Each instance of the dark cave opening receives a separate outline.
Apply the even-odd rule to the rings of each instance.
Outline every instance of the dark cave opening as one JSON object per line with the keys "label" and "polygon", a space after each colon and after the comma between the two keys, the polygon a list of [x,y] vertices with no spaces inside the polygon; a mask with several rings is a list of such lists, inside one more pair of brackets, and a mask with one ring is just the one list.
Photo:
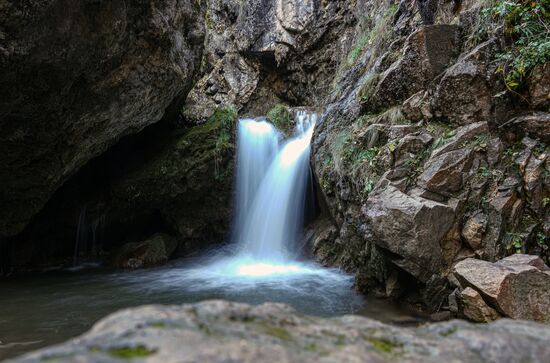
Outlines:
{"label": "dark cave opening", "polygon": [[159,122],[149,126],[137,133],[125,136],[103,153],[89,161],[60,187],[22,233],[0,244],[1,265],[6,274],[8,270],[22,271],[29,270],[39,270],[52,267],[71,265],[81,258],[85,260],[103,259],[105,253],[127,242],[141,239],[158,232],[171,232],[159,211],[152,210],[126,221],[112,220],[109,215],[110,203],[109,187],[116,181],[135,170],[159,153],[164,144],[177,129],[174,123],[165,118]]}

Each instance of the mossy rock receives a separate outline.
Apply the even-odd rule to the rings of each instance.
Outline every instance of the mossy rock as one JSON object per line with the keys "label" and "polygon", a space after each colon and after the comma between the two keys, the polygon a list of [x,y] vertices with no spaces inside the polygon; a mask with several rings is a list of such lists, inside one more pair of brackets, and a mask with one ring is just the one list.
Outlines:
{"label": "mossy rock", "polygon": [[274,124],[277,129],[287,135],[291,133],[293,126],[293,119],[292,114],[287,106],[283,104],[276,104],[267,114],[267,119]]}

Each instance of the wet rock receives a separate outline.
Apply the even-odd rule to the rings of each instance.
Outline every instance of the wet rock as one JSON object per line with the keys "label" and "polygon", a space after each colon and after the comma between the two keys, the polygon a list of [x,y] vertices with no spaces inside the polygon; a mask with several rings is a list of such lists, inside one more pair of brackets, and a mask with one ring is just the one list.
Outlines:
{"label": "wet rock", "polygon": [[487,217],[482,211],[478,211],[471,217],[467,219],[462,229],[461,233],[463,238],[474,251],[480,249],[482,246],[482,240],[484,235],[486,231],[487,223]]}
{"label": "wet rock", "polygon": [[473,154],[471,150],[466,148],[448,152],[429,159],[424,166],[424,171],[419,177],[418,185],[430,191],[444,195],[449,195],[460,190],[463,183],[464,175],[470,169]]}
{"label": "wet rock", "polygon": [[480,45],[467,54],[461,57],[454,65],[447,69],[437,87],[432,101],[432,105],[435,116],[445,118],[458,125],[464,125],[476,122],[487,120],[490,114],[493,96],[490,84],[487,79],[491,55],[494,51],[494,40],[490,40]]}
{"label": "wet rock", "polygon": [[171,236],[164,234],[157,234],[143,241],[128,243],[122,246],[113,258],[112,265],[118,268],[133,269],[150,267],[164,263],[172,256],[176,249],[177,245],[177,241]]}
{"label": "wet rock", "polygon": [[550,104],[550,62],[543,63],[545,64],[535,66],[531,72],[531,75],[528,80],[528,89],[532,106],[536,108],[541,109],[547,108]]}
{"label": "wet rock", "polygon": [[382,188],[377,187],[369,197],[363,213],[369,224],[376,244],[402,258],[394,262],[408,272],[422,281],[427,281],[431,275],[438,272],[443,263],[443,257],[440,242],[452,226],[454,219],[454,212],[453,208],[445,204],[418,197],[412,197],[389,185]]}
{"label": "wet rock", "polygon": [[538,268],[529,264],[533,259],[523,257],[495,263],[473,259],[467,259],[458,263],[454,267],[453,272],[463,286],[472,288],[479,292],[485,301],[504,315],[516,319],[526,319],[546,322],[550,321],[550,275]]}
{"label": "wet rock", "polygon": [[439,362],[447,361],[468,362],[496,362],[511,363],[521,361],[543,363],[550,354],[550,328],[545,325],[523,321],[502,320],[488,324],[473,324],[458,320],[429,324],[414,328],[406,328],[388,325],[361,316],[348,316],[329,319],[303,316],[283,304],[267,304],[256,306],[220,301],[210,301],[194,305],[146,306],[120,311],[101,320],[87,333],[63,344],[24,355],[8,362],[38,362],[47,360],[89,362],[119,362],[130,356],[137,360],[171,362],[181,361],[183,356],[188,361],[213,362],[272,362],[275,356],[281,362]]}
{"label": "wet rock", "polygon": [[136,132],[160,120],[168,106],[191,87],[199,63],[204,34],[204,24],[201,9],[193,0],[170,1],[112,2],[81,2],[20,0],[3,2],[0,8],[0,25],[2,41],[0,58],[0,202],[11,207],[0,210],[0,236],[11,236],[20,232],[66,179],[92,158],[100,154],[122,137]]}
{"label": "wet rock", "polygon": [[480,294],[475,290],[469,287],[460,292],[459,299],[461,306],[461,311],[464,316],[468,319],[477,322],[482,322],[487,323],[495,320],[499,318],[500,316],[497,311],[487,305],[484,301]]}

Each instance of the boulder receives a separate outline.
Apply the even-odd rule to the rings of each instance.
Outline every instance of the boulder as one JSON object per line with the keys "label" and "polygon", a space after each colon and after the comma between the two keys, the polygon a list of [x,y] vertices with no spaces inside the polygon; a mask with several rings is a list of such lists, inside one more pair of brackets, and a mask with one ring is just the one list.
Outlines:
{"label": "boulder", "polygon": [[495,41],[491,40],[479,45],[469,53],[463,56],[452,66],[447,69],[436,88],[432,103],[432,107],[435,117],[444,118],[458,125],[465,125],[476,122],[488,120],[493,100],[493,93],[488,78],[491,55],[494,51]]}
{"label": "boulder", "polygon": [[61,184],[90,159],[100,154],[124,136],[138,131],[160,120],[168,106],[190,88],[199,65],[204,33],[204,23],[201,9],[194,0],[123,2],[79,2],[60,0],[44,1],[19,0],[3,1],[0,10],[0,143],[0,204],[10,206],[0,211],[0,236],[13,236],[21,231]]}
{"label": "boulder", "polygon": [[511,126],[516,127],[520,129],[525,133],[531,137],[542,141],[546,143],[550,143],[550,113],[546,112],[534,112],[528,114],[516,117],[508,121],[505,125],[507,127]]}
{"label": "boulder", "polygon": [[[514,258],[495,263],[470,258],[459,262],[454,267],[453,272],[463,287],[470,287],[478,291],[486,302],[504,315],[516,319],[526,319],[546,322],[550,322],[550,274],[528,263],[540,265],[536,258],[524,257],[514,257]],[[545,265],[540,268],[546,270]]]}
{"label": "boulder", "polygon": [[469,287],[460,292],[459,299],[461,306],[461,311],[464,316],[468,319],[477,322],[482,322],[487,323],[495,320],[499,318],[500,316],[497,311],[487,305],[479,293],[475,290]]}
{"label": "boulder", "polygon": [[488,132],[489,130],[487,122],[483,122],[474,123],[460,127],[455,130],[453,135],[450,139],[446,140],[445,144],[437,148],[432,152],[431,156],[435,157],[450,151],[456,150],[462,148],[464,144],[472,140],[476,137],[481,136]]}
{"label": "boulder", "polygon": [[487,216],[483,212],[479,211],[472,216],[466,220],[462,229],[461,234],[463,238],[474,251],[480,249],[482,246],[482,240],[484,235],[486,231],[487,223]]}
{"label": "boulder", "polygon": [[464,175],[469,171],[471,164],[473,153],[471,149],[463,148],[445,153],[429,159],[424,166],[424,170],[418,179],[418,185],[429,191],[443,195],[448,196],[460,190],[463,184]]}
{"label": "boulder", "polygon": [[378,185],[369,197],[362,211],[366,219],[375,244],[400,257],[393,262],[422,281],[427,281],[433,274],[438,273],[443,264],[443,257],[440,242],[452,226],[454,219],[454,208],[448,205],[419,197],[411,197],[390,184],[384,187]]}
{"label": "boulder", "polygon": [[331,319],[300,315],[284,304],[265,304],[257,306],[221,301],[209,301],[191,305],[163,305],[145,306],[119,311],[101,320],[87,333],[62,344],[23,355],[5,363],[24,363],[49,361],[64,362],[124,362],[129,360],[153,362],[246,362],[320,362],[377,362],[492,362],[509,363],[522,362],[545,363],[550,355],[550,328],[545,325],[524,321],[502,320],[487,324],[473,324],[458,320],[428,324],[412,328],[384,324],[366,317],[350,315]]}
{"label": "boulder", "polygon": [[177,246],[177,241],[171,236],[164,234],[157,234],[143,241],[137,242],[133,242],[123,245],[115,255],[112,261],[112,265],[118,268],[133,269],[150,267],[164,263],[172,256]]}

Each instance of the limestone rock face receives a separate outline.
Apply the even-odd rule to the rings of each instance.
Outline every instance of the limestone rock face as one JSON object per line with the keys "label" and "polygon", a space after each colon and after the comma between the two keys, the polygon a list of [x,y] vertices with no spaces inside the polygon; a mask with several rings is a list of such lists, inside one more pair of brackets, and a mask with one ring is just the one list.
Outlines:
{"label": "limestone rock face", "polygon": [[502,314],[515,319],[527,319],[545,322],[550,321],[550,276],[547,272],[548,268],[535,257],[524,256],[516,257],[512,256],[494,263],[469,258],[456,264],[454,268],[454,274],[463,286],[472,288],[478,291],[485,300]]}
{"label": "limestone rock face", "polygon": [[204,34],[203,16],[196,1],[186,0],[143,1],[130,3],[115,1],[104,2],[60,0],[44,1],[3,1],[0,10],[0,200],[5,207],[0,212],[0,236],[11,236],[21,231],[33,216],[64,181],[90,159],[100,154],[124,135],[134,133],[159,120],[175,98],[190,88],[199,63]]}
{"label": "limestone rock face", "polygon": [[181,243],[179,252],[187,253],[214,242],[221,242],[228,232],[231,213],[231,191],[233,179],[234,129],[237,121],[235,112],[228,110],[217,110],[205,124],[196,126],[172,135],[165,143],[159,153],[142,164],[139,168],[128,173],[110,186],[108,203],[112,206],[109,213],[111,223],[122,225],[128,220],[147,220],[147,216],[159,211],[164,221],[176,235]]}
{"label": "limestone rock face", "polygon": [[24,355],[8,362],[37,362],[54,359],[60,362],[121,362],[130,357],[148,362],[180,362],[184,356],[185,361],[216,362],[272,362],[275,356],[278,362],[425,362],[500,362],[509,363],[525,361],[544,363],[550,355],[550,330],[548,326],[531,322],[504,320],[488,324],[473,324],[458,320],[424,325],[417,328],[402,328],[384,324],[359,316],[348,316],[329,319],[301,316],[284,304],[267,304],[256,306],[220,301],[210,301],[193,305],[171,306],[146,306],[120,311],[101,320],[86,334],[60,345]]}
{"label": "limestone rock face", "polygon": [[317,1],[269,0],[243,2],[235,0],[207,0],[206,5],[206,36],[201,78],[195,85],[188,96],[183,109],[183,116],[188,123],[201,123],[208,118],[216,107],[234,106],[240,111],[254,116],[263,115],[276,104],[283,103],[298,105],[319,105],[328,93],[328,87],[334,76],[334,70],[343,55],[341,47],[334,44],[337,39],[346,42],[350,26],[348,20],[354,7],[350,4],[339,1],[329,1],[321,3]]}

